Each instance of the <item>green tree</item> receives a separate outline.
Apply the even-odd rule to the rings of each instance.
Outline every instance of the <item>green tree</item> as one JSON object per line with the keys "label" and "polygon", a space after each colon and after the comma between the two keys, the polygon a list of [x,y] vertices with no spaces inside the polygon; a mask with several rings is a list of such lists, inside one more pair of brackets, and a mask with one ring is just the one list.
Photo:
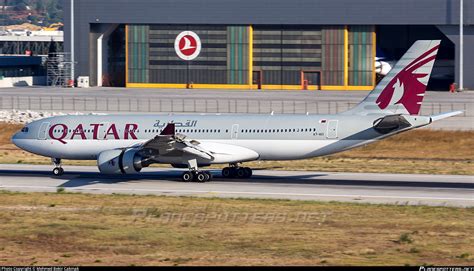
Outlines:
{"label": "green tree", "polygon": [[58,0],[49,0],[46,7],[47,13],[46,18],[49,24],[53,23],[62,22],[63,18],[62,1]]}
{"label": "green tree", "polygon": [[25,0],[16,0],[14,4],[14,10],[19,11],[23,11],[27,10],[27,7],[29,3],[29,1]]}
{"label": "green tree", "polygon": [[45,1],[43,0],[37,0],[35,4],[35,9],[38,13],[43,14],[45,13],[45,7],[46,9]]}

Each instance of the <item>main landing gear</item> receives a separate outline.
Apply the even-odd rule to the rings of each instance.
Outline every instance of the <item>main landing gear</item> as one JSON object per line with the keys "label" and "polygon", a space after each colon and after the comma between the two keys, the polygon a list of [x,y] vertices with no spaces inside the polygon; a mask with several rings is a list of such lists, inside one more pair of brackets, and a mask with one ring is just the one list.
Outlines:
{"label": "main landing gear", "polygon": [[202,182],[200,183],[206,182],[212,180],[212,174],[208,171],[202,171],[198,170],[197,162],[196,159],[193,159],[188,161],[188,165],[189,171],[184,172],[182,175],[182,181],[187,182]]}
{"label": "main landing gear", "polygon": [[246,179],[251,177],[253,173],[251,169],[247,167],[240,167],[235,164],[231,164],[231,166],[230,167],[226,167],[223,169],[222,170],[222,176],[225,178],[233,178]]}
{"label": "main landing gear", "polygon": [[[187,182],[206,182],[212,180],[212,174],[208,171],[199,171],[197,165],[197,161],[194,159],[188,161],[188,165],[189,171],[184,172],[182,175],[182,181]],[[227,178],[231,178],[246,179],[251,177],[253,173],[251,168],[246,167],[240,167],[236,164],[230,164],[230,166],[222,169],[222,177]]]}
{"label": "main landing gear", "polygon": [[206,171],[187,171],[182,174],[182,180],[185,182],[201,182],[201,183],[209,181],[212,179],[212,175],[210,172]]}
{"label": "main landing gear", "polygon": [[52,172],[55,176],[59,176],[63,175],[64,171],[62,167],[61,166],[61,159],[57,158],[52,158],[51,160],[55,167]]}

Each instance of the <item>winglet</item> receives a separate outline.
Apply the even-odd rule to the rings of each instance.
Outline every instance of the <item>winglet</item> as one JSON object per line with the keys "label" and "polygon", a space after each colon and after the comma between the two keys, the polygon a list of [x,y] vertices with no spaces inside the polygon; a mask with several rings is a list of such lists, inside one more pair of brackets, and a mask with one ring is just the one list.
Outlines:
{"label": "winglet", "polygon": [[454,112],[441,113],[436,115],[432,115],[431,118],[432,122],[447,118],[458,115],[463,113],[463,111],[452,111]]}
{"label": "winglet", "polygon": [[173,123],[168,123],[167,125],[162,131],[160,135],[170,135],[174,136],[175,134],[175,124]]}

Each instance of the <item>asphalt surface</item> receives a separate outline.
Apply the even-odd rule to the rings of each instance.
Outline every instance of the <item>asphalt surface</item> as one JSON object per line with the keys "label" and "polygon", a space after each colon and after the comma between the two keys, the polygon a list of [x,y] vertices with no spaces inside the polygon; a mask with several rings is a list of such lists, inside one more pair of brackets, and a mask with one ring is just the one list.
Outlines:
{"label": "asphalt surface", "polygon": [[212,171],[215,176],[213,181],[206,183],[185,183],[179,181],[182,170],[154,168],[147,168],[140,174],[121,176],[106,176],[99,174],[97,168],[93,167],[65,166],[65,174],[57,178],[51,174],[52,166],[11,164],[13,165],[0,165],[0,190],[4,190],[28,192],[56,192],[58,187],[64,187],[66,191],[75,192],[111,194],[111,193],[208,197],[239,198],[262,198],[304,200],[333,201],[408,205],[423,205],[469,207],[474,207],[474,176],[434,175],[382,174],[334,173],[320,172],[280,171],[258,170],[250,180],[222,179],[219,171]]}

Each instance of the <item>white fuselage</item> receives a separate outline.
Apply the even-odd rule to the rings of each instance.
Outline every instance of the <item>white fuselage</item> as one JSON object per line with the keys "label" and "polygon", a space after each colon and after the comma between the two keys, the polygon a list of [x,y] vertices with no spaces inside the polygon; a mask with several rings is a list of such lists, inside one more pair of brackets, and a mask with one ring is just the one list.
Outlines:
{"label": "white fuselage", "polygon": [[[284,160],[301,159],[331,154],[372,142],[383,135],[373,130],[373,121],[381,116],[307,115],[214,115],[191,114],[193,115],[101,115],[61,116],[44,119],[28,124],[25,131],[17,133],[13,138],[14,144],[27,151],[44,156],[64,159],[95,160],[101,152],[114,149],[132,148],[137,147],[158,135],[167,123],[173,122],[176,126],[176,132],[201,143],[199,147],[218,153],[231,146],[239,146],[255,152],[258,160]],[[183,157],[170,155],[158,158],[160,163],[180,163]],[[209,163],[226,163],[231,161],[221,158]]]}

